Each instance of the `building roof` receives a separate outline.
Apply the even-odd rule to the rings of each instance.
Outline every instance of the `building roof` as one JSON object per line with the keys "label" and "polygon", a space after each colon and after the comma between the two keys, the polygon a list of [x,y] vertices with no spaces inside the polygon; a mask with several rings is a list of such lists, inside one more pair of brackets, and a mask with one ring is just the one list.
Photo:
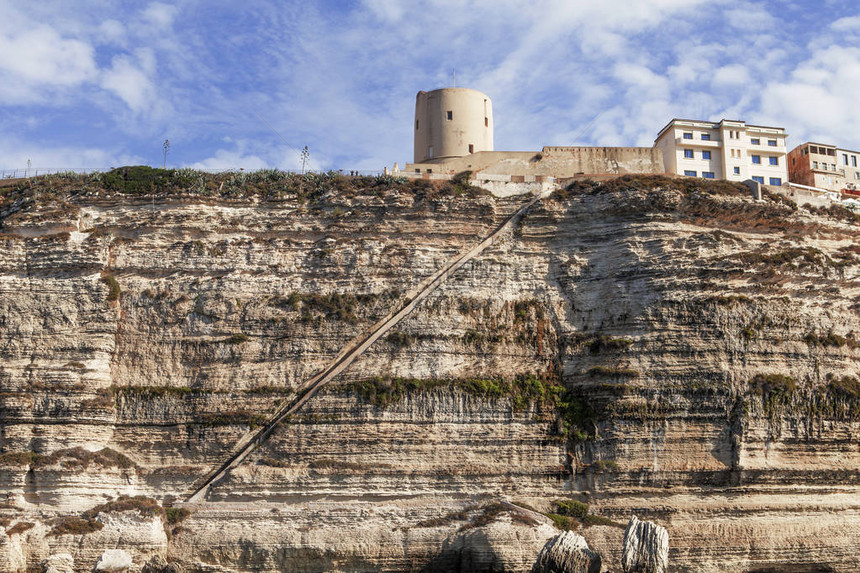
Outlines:
{"label": "building roof", "polygon": [[667,130],[678,122],[685,122],[707,124],[713,126],[712,130],[724,123],[738,123],[743,125],[748,128],[770,129],[783,131],[782,135],[788,136],[783,127],[769,126],[764,126],[753,124],[746,124],[744,120],[722,119],[718,122],[716,122],[705,120],[699,120],[678,118],[674,118],[662,128],[655,139],[655,143]]}

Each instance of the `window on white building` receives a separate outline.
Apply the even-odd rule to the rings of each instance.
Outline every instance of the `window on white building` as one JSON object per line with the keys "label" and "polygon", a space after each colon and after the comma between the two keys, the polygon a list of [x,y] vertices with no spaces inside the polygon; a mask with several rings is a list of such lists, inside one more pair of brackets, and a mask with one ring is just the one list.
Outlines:
{"label": "window on white building", "polygon": [[760,139],[758,138],[751,138],[750,143],[753,145],[760,145]]}
{"label": "window on white building", "polygon": [[857,167],[857,156],[853,155],[851,157],[851,166],[853,167]]}
{"label": "window on white building", "polygon": [[764,184],[764,177],[760,176],[752,176],[752,180],[753,180],[761,184]]}
{"label": "window on white building", "polygon": [[759,155],[752,155],[751,158],[752,163],[755,164],[761,164],[761,156]]}
{"label": "window on white building", "polygon": [[711,158],[711,151],[709,150],[706,150],[702,151],[702,159],[706,159],[710,160]]}
{"label": "window on white building", "polygon": [[848,164],[848,155],[846,154],[842,154],[843,164],[843,165],[847,166]]}
{"label": "window on white building", "polygon": [[819,165],[817,161],[813,161],[812,164],[813,169],[819,169]]}
{"label": "window on white building", "polygon": [[777,146],[777,140],[768,139],[768,146],[775,147]]}
{"label": "window on white building", "polygon": [[693,170],[685,170],[684,173],[685,176],[694,177],[698,176],[697,175],[697,172]]}
{"label": "window on white building", "polygon": [[770,177],[769,180],[769,185],[774,186],[781,186],[782,182],[781,178],[775,177]]}
{"label": "window on white building", "polygon": [[706,172],[702,172],[702,177],[708,179],[713,179],[715,178],[715,174],[714,172],[710,172],[704,171]]}
{"label": "window on white building", "polygon": [[769,156],[769,165],[775,166],[779,165],[778,158],[779,157],[775,157],[771,156],[770,158]]}
{"label": "window on white building", "polygon": [[701,136],[701,140],[708,141],[711,139],[710,134],[708,133],[702,133]]}
{"label": "window on white building", "polygon": [[693,134],[690,132],[684,132],[683,135],[683,139],[690,140],[694,139],[693,138]]}
{"label": "window on white building", "polygon": [[733,172],[735,175],[739,175],[740,173],[740,167],[736,166],[733,168]]}
{"label": "window on white building", "polygon": [[694,158],[694,153],[692,149],[685,149],[684,152],[684,158],[690,158],[690,159]]}

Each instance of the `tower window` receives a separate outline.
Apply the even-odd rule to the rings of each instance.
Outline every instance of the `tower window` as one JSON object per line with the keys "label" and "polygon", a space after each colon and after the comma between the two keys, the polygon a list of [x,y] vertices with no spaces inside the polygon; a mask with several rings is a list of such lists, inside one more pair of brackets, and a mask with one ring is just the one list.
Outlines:
{"label": "tower window", "polygon": [[485,117],[485,127],[488,127],[488,117]]}
{"label": "tower window", "polygon": [[474,146],[473,144],[469,144],[468,146],[468,150],[469,154],[475,153],[474,152]]}
{"label": "tower window", "polygon": [[448,110],[447,113],[447,118],[448,120],[452,120],[453,118],[453,112],[450,110]]}
{"label": "tower window", "polygon": [[415,124],[415,129],[418,130],[419,128],[419,120],[416,119]]}

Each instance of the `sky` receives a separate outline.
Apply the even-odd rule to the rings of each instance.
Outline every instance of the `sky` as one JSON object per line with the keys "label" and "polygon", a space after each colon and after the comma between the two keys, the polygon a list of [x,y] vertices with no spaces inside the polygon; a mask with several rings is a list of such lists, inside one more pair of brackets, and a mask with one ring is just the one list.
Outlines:
{"label": "sky", "polygon": [[787,128],[790,148],[810,139],[860,151],[860,3],[855,0],[285,0],[176,0],[169,2],[109,0],[0,0],[0,169],[31,167],[103,169],[125,165],[163,165],[163,141],[170,140],[166,166],[214,169],[299,169],[301,148],[308,146],[311,168],[375,171],[411,161],[415,93],[453,85],[478,89],[493,99],[496,150],[531,151],[550,145],[651,146],[658,131],[673,118],[712,120],[739,119],[755,124]]}

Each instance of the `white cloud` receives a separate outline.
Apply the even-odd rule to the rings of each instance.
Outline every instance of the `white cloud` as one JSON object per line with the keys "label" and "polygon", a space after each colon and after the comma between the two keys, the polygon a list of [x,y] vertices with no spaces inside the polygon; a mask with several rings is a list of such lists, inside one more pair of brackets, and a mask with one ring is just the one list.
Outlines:
{"label": "white cloud", "polygon": [[744,65],[738,64],[731,64],[720,67],[713,72],[713,83],[720,86],[735,86],[739,87],[745,85],[749,85],[752,83],[749,71]]}
{"label": "white cloud", "polygon": [[97,72],[92,46],[80,40],[62,37],[56,30],[45,24],[35,27],[16,30],[0,30],[0,103],[25,103],[30,99],[43,99],[52,88],[66,88],[76,86],[91,80],[96,76]]}
{"label": "white cloud", "polygon": [[256,155],[246,155],[239,151],[230,151],[221,149],[217,151],[214,156],[193,163],[189,166],[196,169],[237,169],[242,168],[248,171],[263,169],[269,167],[269,164],[263,159]]}
{"label": "white cloud", "polygon": [[848,31],[860,31],[860,16],[853,16],[849,17],[844,17],[835,21],[831,24],[831,28],[835,31],[841,32]]}
{"label": "white cloud", "polygon": [[399,21],[403,16],[406,10],[406,6],[398,0],[366,0],[365,4],[370,11],[378,18],[386,22],[391,23]]}
{"label": "white cloud", "polygon": [[793,126],[795,142],[799,143],[804,139],[816,139],[847,146],[859,146],[860,116],[856,113],[857,95],[860,91],[860,49],[831,46],[813,52],[811,57],[796,68],[787,81],[771,83],[764,88],[761,105],[762,113],[774,121]]}
{"label": "white cloud", "polygon": [[155,71],[155,57],[149,49],[142,49],[137,51],[136,58],[124,55],[114,57],[110,69],[104,72],[100,83],[101,87],[113,93],[124,101],[132,111],[139,113],[151,109],[157,104],[155,87],[151,78]]}
{"label": "white cloud", "polygon": [[123,45],[127,36],[127,31],[125,26],[121,21],[111,19],[101,23],[98,28],[98,36],[103,43],[116,44]]}
{"label": "white cloud", "polygon": [[158,2],[153,2],[142,11],[142,16],[144,21],[144,25],[150,25],[160,30],[166,29],[172,26],[174,19],[179,11],[177,7]]}
{"label": "white cloud", "polygon": [[49,144],[39,145],[16,140],[8,140],[0,143],[0,157],[3,161],[0,165],[0,172],[7,172],[14,169],[19,170],[26,167],[29,159],[33,174],[38,169],[49,170],[83,168],[102,169],[127,165],[143,164],[143,160],[138,156],[127,153],[92,147],[54,146]]}

